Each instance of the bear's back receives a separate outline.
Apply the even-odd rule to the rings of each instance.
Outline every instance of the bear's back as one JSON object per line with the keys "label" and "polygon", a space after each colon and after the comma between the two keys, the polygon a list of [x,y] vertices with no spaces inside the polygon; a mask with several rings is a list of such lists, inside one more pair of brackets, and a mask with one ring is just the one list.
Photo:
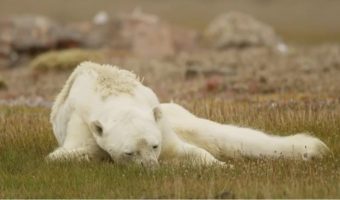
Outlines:
{"label": "bear's back", "polygon": [[88,62],[83,62],[77,67],[76,71],[78,71],[81,73],[88,73],[93,74],[96,80],[96,85],[95,87],[97,92],[104,98],[112,95],[127,94],[133,95],[134,90],[140,82],[137,76],[133,73],[129,71],[121,69],[115,66],[107,65],[101,65],[96,63]]}
{"label": "bear's back", "polygon": [[98,94],[104,99],[112,95],[117,96],[123,94],[133,95],[134,91],[137,86],[141,84],[138,77],[133,73],[129,71],[121,69],[115,66],[107,65],[102,65],[87,61],[79,64],[69,77],[59,94],[57,96],[53,105],[51,115],[51,122],[55,117],[55,116],[68,97],[72,87],[74,83],[77,78],[83,75],[88,75],[95,80],[95,84],[94,88],[96,93]]}

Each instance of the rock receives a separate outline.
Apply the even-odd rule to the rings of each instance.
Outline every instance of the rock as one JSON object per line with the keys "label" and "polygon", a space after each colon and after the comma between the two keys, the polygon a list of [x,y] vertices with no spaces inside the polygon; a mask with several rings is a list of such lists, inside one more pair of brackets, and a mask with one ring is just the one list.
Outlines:
{"label": "rock", "polygon": [[203,37],[204,41],[210,46],[217,49],[223,49],[237,47],[239,48],[255,46],[262,46],[273,47],[282,52],[287,51],[286,46],[282,43],[280,38],[276,34],[273,28],[266,24],[257,20],[250,16],[242,13],[236,12],[228,12],[230,13],[223,14],[213,19],[204,32]]}
{"label": "rock", "polygon": [[171,56],[175,53],[170,26],[160,20],[157,16],[149,14],[144,13],[138,9],[136,9],[129,15],[125,15],[121,16],[121,26],[120,35],[122,39],[130,48],[133,53],[139,56],[147,58],[150,57],[156,58],[159,57]]}
{"label": "rock", "polygon": [[205,81],[205,90],[209,92],[218,91],[223,89],[224,85],[223,77],[215,75],[210,77]]}
{"label": "rock", "polygon": [[112,19],[111,22],[107,23],[111,28],[109,30],[110,34],[106,44],[110,44],[110,47],[114,49],[120,49],[129,51],[138,56],[144,58],[162,58],[172,56],[178,52],[191,50],[195,48],[197,37],[197,32],[192,30],[182,28],[170,25],[159,18],[158,16],[142,12],[140,9],[135,9],[131,14],[123,14]]}
{"label": "rock", "polygon": [[15,64],[19,57],[18,54],[33,54],[52,49],[65,48],[77,46],[80,46],[81,41],[79,34],[73,31],[68,30],[55,22],[45,17],[33,15],[28,15],[26,16],[17,16],[0,19],[0,58],[2,64],[8,66]]}
{"label": "rock", "polygon": [[100,12],[94,17],[93,21],[89,21],[78,23],[74,23],[69,25],[70,28],[79,32],[84,36],[84,46],[90,48],[108,47],[109,49],[128,51],[139,57],[146,58],[161,58],[171,56],[177,51],[185,49],[192,49],[195,44],[195,40],[197,35],[195,31],[187,30],[182,28],[170,26],[170,25],[163,21],[157,16],[143,12],[139,9],[135,9],[132,13],[123,14],[113,17],[108,16],[108,14],[104,12]]}
{"label": "rock", "polygon": [[170,25],[154,15],[143,13],[140,9],[135,9],[132,13],[119,15],[111,18],[108,13],[101,11],[96,14],[91,21],[75,22],[62,25],[46,17],[36,15],[16,16],[0,19],[0,66],[9,66],[16,65],[23,55],[36,55],[51,50],[55,50],[78,47],[87,48],[108,48],[114,50],[129,52],[143,58],[162,58],[172,56],[177,52],[190,50],[195,48],[197,36],[197,32]]}
{"label": "rock", "polygon": [[176,27],[172,26],[171,31],[174,48],[176,52],[177,52],[185,51],[186,52],[194,50],[197,48],[198,33],[197,32],[193,30]]}
{"label": "rock", "polygon": [[5,19],[2,19],[0,23],[2,35],[1,40],[6,42],[10,44],[13,49],[18,52],[46,50],[53,48],[63,47],[69,43],[80,43],[78,36],[74,31],[70,31],[64,28],[60,25],[53,21],[48,18],[40,16],[30,16],[17,16]]}
{"label": "rock", "polygon": [[91,50],[77,49],[66,49],[68,50],[54,51],[44,53],[40,55],[31,61],[30,66],[34,71],[41,71],[58,70],[56,71],[65,70],[71,70],[75,68],[78,64],[84,61],[90,61],[101,62],[103,59],[103,53],[98,51]]}
{"label": "rock", "polygon": [[121,45],[122,41],[118,34],[120,29],[120,20],[117,18],[111,18],[107,13],[103,12],[98,12],[94,17],[92,21],[73,22],[67,25],[68,30],[79,33],[82,42],[82,46],[86,48],[101,48],[110,47],[108,48],[116,47],[120,47],[125,45]]}

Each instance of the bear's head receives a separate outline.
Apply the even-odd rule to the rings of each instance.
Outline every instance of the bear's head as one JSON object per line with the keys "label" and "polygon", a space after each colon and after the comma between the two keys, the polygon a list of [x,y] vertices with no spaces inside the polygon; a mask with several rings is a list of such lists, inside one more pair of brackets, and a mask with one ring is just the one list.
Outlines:
{"label": "bear's head", "polygon": [[127,163],[132,162],[148,167],[154,167],[158,165],[158,158],[160,154],[162,138],[161,130],[158,124],[161,118],[161,110],[157,107],[152,110],[152,112],[144,110],[131,108],[120,108],[110,112],[104,112],[108,114],[103,114],[91,123],[90,128],[98,145],[109,154],[114,162],[121,163]]}

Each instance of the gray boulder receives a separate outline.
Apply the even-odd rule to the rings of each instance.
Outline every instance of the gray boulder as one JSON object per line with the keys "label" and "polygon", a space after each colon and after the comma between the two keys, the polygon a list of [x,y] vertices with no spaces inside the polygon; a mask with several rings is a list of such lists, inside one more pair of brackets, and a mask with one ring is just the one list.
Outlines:
{"label": "gray boulder", "polygon": [[263,46],[272,47],[276,48],[281,51],[285,51],[286,49],[279,36],[277,35],[272,27],[264,23],[257,20],[249,15],[237,12],[228,12],[230,13],[223,14],[215,18],[211,22],[205,30],[203,34],[204,41],[210,46],[217,49],[235,48],[236,47],[241,48],[245,47],[258,46]]}

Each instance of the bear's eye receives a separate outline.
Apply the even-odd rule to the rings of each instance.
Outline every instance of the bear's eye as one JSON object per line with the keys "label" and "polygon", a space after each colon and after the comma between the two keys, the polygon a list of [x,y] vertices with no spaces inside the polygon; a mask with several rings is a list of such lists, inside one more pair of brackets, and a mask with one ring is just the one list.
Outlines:
{"label": "bear's eye", "polygon": [[126,152],[125,155],[130,156],[131,156],[135,153],[131,152]]}
{"label": "bear's eye", "polygon": [[158,147],[158,145],[153,145],[152,147],[153,149],[157,149]]}

